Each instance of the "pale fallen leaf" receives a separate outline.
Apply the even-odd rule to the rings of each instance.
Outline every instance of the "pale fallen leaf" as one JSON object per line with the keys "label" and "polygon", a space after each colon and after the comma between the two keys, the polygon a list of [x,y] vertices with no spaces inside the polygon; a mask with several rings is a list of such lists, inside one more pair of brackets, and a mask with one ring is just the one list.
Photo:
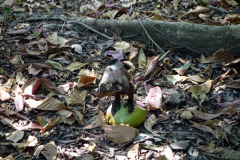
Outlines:
{"label": "pale fallen leaf", "polygon": [[6,136],[6,139],[11,141],[15,143],[22,139],[24,135],[24,132],[19,130],[15,131]]}
{"label": "pale fallen leaf", "polygon": [[140,146],[138,142],[137,144],[133,145],[127,153],[127,157],[131,160],[135,160],[139,159],[140,152],[139,149],[140,151]]}
{"label": "pale fallen leaf", "polygon": [[152,127],[157,121],[156,117],[153,113],[144,123],[144,127],[149,131],[152,132]]}
{"label": "pale fallen leaf", "polygon": [[73,72],[75,70],[81,69],[81,68],[87,64],[88,63],[74,62],[72,63],[69,65],[68,65],[66,69],[67,69]]}

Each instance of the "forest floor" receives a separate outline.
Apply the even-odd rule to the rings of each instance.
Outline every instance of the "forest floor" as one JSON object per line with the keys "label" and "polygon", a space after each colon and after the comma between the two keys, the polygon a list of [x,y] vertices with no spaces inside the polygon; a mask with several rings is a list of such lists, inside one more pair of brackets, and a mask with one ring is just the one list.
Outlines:
{"label": "forest floor", "polygon": [[[88,30],[80,32],[67,23],[46,20],[30,23],[21,21],[38,14],[61,15],[70,17],[81,16],[96,18],[122,20],[142,19],[184,23],[194,23],[208,25],[238,25],[240,21],[240,12],[239,1],[231,0],[188,1],[177,0],[171,1],[149,0],[91,1],[87,0],[77,1],[39,1],[29,0],[25,1],[0,0],[0,134],[0,159],[80,159],[165,159],[173,160],[188,159],[239,159],[240,153],[239,141],[240,135],[238,108],[240,108],[239,92],[240,80],[239,72],[240,58],[234,57],[230,51],[221,48],[209,57],[202,55],[198,58],[178,52],[173,49],[159,52],[159,46],[148,46],[135,41],[127,42],[121,40],[121,33],[114,33],[111,41],[100,38],[99,33]],[[99,97],[98,85],[100,81],[107,63],[112,58],[122,60],[133,76],[135,89],[134,100],[137,105],[145,109],[147,113],[144,122],[135,128],[125,124],[108,125],[104,119],[108,108],[114,100],[114,96]],[[20,19],[17,14],[25,14]],[[139,121],[138,117],[133,121]],[[99,45],[103,43],[107,46]]]}

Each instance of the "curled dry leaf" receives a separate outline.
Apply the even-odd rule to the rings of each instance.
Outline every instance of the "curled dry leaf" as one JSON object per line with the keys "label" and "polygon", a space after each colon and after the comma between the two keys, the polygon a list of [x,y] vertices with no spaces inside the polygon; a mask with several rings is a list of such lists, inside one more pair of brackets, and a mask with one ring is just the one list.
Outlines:
{"label": "curled dry leaf", "polygon": [[178,68],[174,68],[174,70],[182,76],[184,75],[190,66],[191,64],[190,60],[189,62],[186,63],[182,66]]}
{"label": "curled dry leaf", "polygon": [[152,127],[156,122],[157,120],[154,114],[152,114],[144,123],[145,128],[149,131],[152,132]]}
{"label": "curled dry leaf", "polygon": [[191,121],[189,122],[193,123],[193,127],[194,127],[205,132],[209,132],[210,133],[215,137],[216,137],[216,133],[209,127],[205,125]]}
{"label": "curled dry leaf", "polygon": [[28,107],[42,110],[44,110],[56,111],[61,110],[66,110],[66,108],[65,104],[57,99],[54,98],[48,95],[45,99],[38,101],[31,99],[25,100],[25,102],[30,106]]}
{"label": "curled dry leaf", "polygon": [[33,78],[23,84],[22,89],[21,87],[22,93],[31,95],[35,93],[38,88],[40,87],[42,80],[43,79],[37,79]]}
{"label": "curled dry leaf", "polygon": [[185,17],[186,15],[193,14],[197,14],[207,12],[205,11],[210,10],[208,8],[200,6],[198,6],[194,9],[190,9],[185,15],[182,16]]}
{"label": "curled dry leaf", "polygon": [[148,58],[147,61],[146,71],[144,77],[146,77],[149,73],[153,71],[157,64],[159,59],[160,59],[160,55],[158,56],[153,56]]}
{"label": "curled dry leaf", "polygon": [[240,89],[240,79],[236,80],[234,80],[230,82],[226,85],[228,88],[239,89]]}
{"label": "curled dry leaf", "polygon": [[94,70],[91,71],[82,69],[79,73],[80,77],[78,83],[78,87],[81,87],[90,85],[95,83],[96,82],[97,72]]}
{"label": "curled dry leaf", "polygon": [[138,67],[142,69],[145,69],[147,65],[146,58],[146,57],[142,49],[141,49],[139,53],[138,60]]}

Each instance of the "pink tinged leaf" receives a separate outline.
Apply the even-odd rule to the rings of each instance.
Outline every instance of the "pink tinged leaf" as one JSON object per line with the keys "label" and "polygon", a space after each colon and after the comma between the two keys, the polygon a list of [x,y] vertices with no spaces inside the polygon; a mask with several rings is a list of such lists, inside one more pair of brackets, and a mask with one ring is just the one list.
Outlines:
{"label": "pink tinged leaf", "polygon": [[160,54],[159,56],[155,56],[148,58],[147,63],[146,72],[144,76],[145,78],[152,70],[153,72],[153,70],[156,66],[158,62],[159,58],[160,60]]}
{"label": "pink tinged leaf", "polygon": [[0,99],[1,101],[5,101],[10,100],[11,97],[10,97],[9,93],[5,92],[7,91],[1,90],[0,91]]}
{"label": "pink tinged leaf", "polygon": [[24,105],[24,101],[22,96],[21,95],[17,95],[14,99],[14,102],[16,109],[18,112],[23,110]]}
{"label": "pink tinged leaf", "polygon": [[32,93],[33,95],[40,86],[42,81],[42,79],[38,79],[38,81],[37,79],[33,85],[32,92]]}
{"label": "pink tinged leaf", "polygon": [[140,81],[146,81],[146,78],[142,77],[137,78],[134,82],[134,84],[135,84]]}
{"label": "pink tinged leaf", "polygon": [[148,106],[150,110],[155,110],[160,108],[162,103],[162,93],[161,88],[157,86],[158,87],[151,88],[149,93],[147,97]]}
{"label": "pink tinged leaf", "polygon": [[108,49],[107,54],[110,55],[115,59],[119,59],[120,60],[124,59],[124,55],[122,54],[124,54],[124,50],[123,49],[121,50],[115,50],[117,51],[113,50],[109,50]]}
{"label": "pink tinged leaf", "polygon": [[32,95],[33,94],[34,94],[39,87],[41,83],[41,79],[37,79],[33,78],[29,80],[30,81],[25,82],[21,89],[22,89],[23,93]]}
{"label": "pink tinged leaf", "polygon": [[191,64],[191,62],[188,62],[186,63],[182,66],[178,68],[174,68],[174,70],[180,74],[182,77],[184,75],[190,66]]}

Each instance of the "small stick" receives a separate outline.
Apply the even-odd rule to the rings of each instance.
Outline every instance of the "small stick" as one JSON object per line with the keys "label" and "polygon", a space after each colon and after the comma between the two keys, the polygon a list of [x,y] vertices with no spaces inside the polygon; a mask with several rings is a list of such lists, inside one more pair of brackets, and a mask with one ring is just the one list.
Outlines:
{"label": "small stick", "polygon": [[143,25],[140,19],[137,20],[139,21],[141,25],[148,37],[158,48],[165,56],[165,51],[161,49],[158,45],[158,44],[155,43],[155,42],[150,36]]}

